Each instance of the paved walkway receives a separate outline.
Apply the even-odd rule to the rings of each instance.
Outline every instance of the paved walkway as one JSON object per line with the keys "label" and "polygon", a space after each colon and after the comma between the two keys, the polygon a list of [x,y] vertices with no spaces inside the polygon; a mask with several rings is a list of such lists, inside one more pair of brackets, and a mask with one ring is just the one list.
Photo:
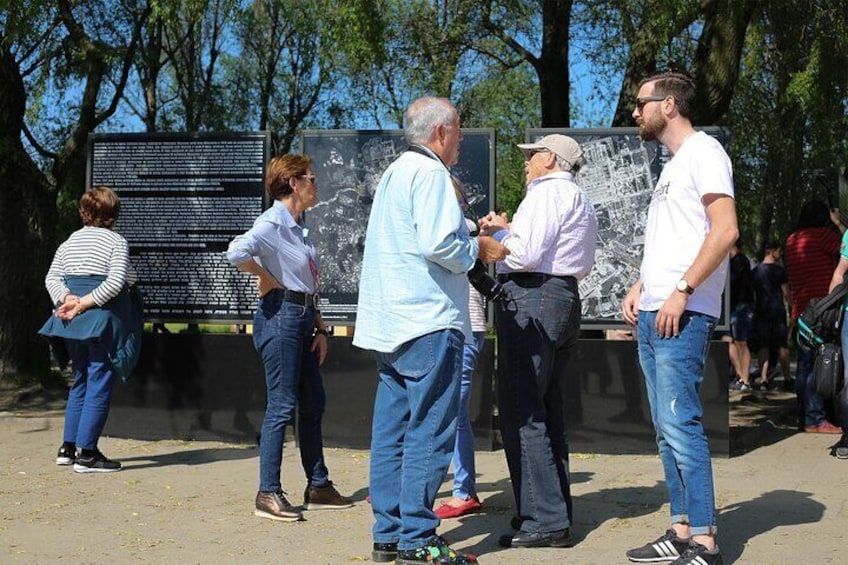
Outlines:
{"label": "paved walkway", "polygon": [[[347,510],[307,512],[305,522],[291,524],[270,522],[251,515],[257,480],[258,449],[213,442],[142,441],[104,437],[100,446],[107,455],[124,462],[125,471],[107,475],[79,475],[52,462],[61,437],[62,410],[0,411],[0,445],[4,446],[0,467],[0,563],[69,563],[336,564],[369,562],[371,515],[366,501],[369,452],[334,448],[326,453],[332,477],[343,493],[354,495],[357,505]],[[797,433],[785,423],[791,410],[791,394],[732,396],[735,411],[747,414],[735,428],[737,457],[714,460],[719,518],[719,542],[727,563],[763,564],[844,563],[848,532],[848,462],[829,456],[829,448],[839,437]],[[485,513],[444,522],[440,531],[458,548],[479,554],[481,564],[624,564],[623,551],[658,536],[665,530],[668,511],[658,457],[573,455],[576,547],[568,549],[498,549],[497,538],[508,529],[512,499],[502,452],[478,453],[479,487]],[[300,500],[304,482],[295,448],[287,445],[283,483],[293,500]],[[449,496],[449,483],[444,484],[442,494]]]}

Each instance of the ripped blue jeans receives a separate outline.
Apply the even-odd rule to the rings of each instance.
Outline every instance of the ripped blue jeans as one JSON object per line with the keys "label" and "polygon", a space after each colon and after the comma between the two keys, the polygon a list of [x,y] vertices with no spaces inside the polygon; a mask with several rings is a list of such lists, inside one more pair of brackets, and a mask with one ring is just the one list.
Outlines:
{"label": "ripped blue jeans", "polygon": [[641,311],[638,320],[638,348],[641,367],[645,375],[647,394],[670,502],[671,523],[689,523],[693,535],[716,533],[716,520],[713,479],[709,446],[702,424],[703,411],[699,395],[709,343],[717,320],[713,317],[686,310],[680,320],[680,334],[673,338],[661,338],[655,327],[657,311]]}

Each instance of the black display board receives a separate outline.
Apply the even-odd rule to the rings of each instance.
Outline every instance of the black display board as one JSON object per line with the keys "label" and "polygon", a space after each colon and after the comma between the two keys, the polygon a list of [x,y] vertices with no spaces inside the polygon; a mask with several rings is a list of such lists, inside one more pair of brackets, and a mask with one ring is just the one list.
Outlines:
{"label": "black display board", "polygon": [[[582,303],[582,327],[586,329],[614,328],[623,326],[622,304],[627,292],[638,277],[643,251],[647,215],[652,193],[663,166],[671,157],[667,149],[656,141],[644,142],[639,138],[637,127],[626,128],[586,129],[528,128],[525,135],[527,141],[532,142],[546,135],[559,133],[572,137],[581,145],[586,162],[575,181],[587,192],[596,209],[599,226],[594,269],[578,284]],[[708,133],[726,146],[728,139],[726,130],[716,127],[695,128]],[[716,329],[727,329],[729,302],[724,298],[721,318]],[[726,286],[725,297],[729,294]]]}
{"label": "black display board", "polygon": [[270,136],[268,132],[234,133],[93,134],[88,137],[87,187],[107,185],[121,197],[121,209],[116,229],[129,243],[132,264],[139,273],[139,285],[145,297],[145,319],[157,322],[196,322],[201,321],[246,322],[252,319],[257,293],[251,278],[230,265],[225,255],[229,241],[252,226],[254,220],[266,207],[264,184],[265,167],[269,157]]}
{"label": "black display board", "polygon": [[[355,324],[358,289],[367,223],[374,194],[382,173],[407,147],[402,130],[377,131],[359,130],[307,130],[302,133],[302,149],[313,158],[313,170],[319,186],[319,203],[305,214],[310,236],[317,247],[321,261],[321,310],[323,319],[331,325],[351,325]],[[494,207],[494,129],[463,129],[458,164],[452,168],[453,174],[464,183],[471,207],[466,217],[477,219]]]}

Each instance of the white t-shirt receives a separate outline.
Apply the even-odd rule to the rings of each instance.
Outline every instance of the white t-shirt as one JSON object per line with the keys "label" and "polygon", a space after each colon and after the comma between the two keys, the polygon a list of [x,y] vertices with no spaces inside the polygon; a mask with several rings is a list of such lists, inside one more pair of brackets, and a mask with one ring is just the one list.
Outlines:
{"label": "white t-shirt", "polygon": [[[674,291],[678,282],[693,263],[710,229],[710,225],[702,198],[710,194],[724,194],[734,198],[731,161],[720,143],[704,132],[697,132],[686,139],[678,151],[663,169],[652,196],[645,235],[644,257],[641,266],[642,291],[639,308],[646,311],[657,311]],[[728,262],[727,257],[721,264],[695,291],[688,301],[687,309],[719,318],[721,310],[721,297],[725,284]]]}

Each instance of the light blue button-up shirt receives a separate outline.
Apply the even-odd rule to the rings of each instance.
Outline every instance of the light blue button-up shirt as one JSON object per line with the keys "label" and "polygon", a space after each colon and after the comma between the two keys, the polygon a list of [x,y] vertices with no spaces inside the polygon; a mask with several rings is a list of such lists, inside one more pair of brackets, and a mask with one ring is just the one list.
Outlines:
{"label": "light blue button-up shirt", "polygon": [[356,326],[353,343],[360,348],[390,353],[406,342],[435,331],[453,329],[461,330],[468,340],[472,338],[468,308],[469,285],[467,275],[478,253],[478,241],[470,236],[455,193],[449,172],[438,159],[407,151],[387,168],[378,184],[368,224],[360,282]]}
{"label": "light blue button-up shirt", "polygon": [[234,239],[228,247],[227,259],[236,266],[252,259],[272,274],[284,288],[312,294],[317,291],[320,262],[315,248],[307,238],[307,230],[302,224],[298,224],[281,201],[276,200],[271,207],[259,216],[250,230]]}

